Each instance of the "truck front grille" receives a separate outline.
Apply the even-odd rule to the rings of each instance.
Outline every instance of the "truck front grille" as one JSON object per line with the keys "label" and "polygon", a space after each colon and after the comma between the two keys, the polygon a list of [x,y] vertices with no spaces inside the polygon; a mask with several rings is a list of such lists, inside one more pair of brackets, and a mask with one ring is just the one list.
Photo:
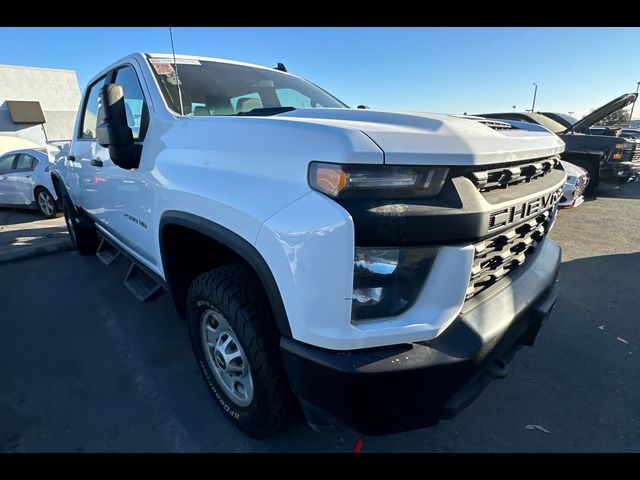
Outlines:
{"label": "truck front grille", "polygon": [[527,261],[547,234],[551,227],[555,218],[556,207],[554,207],[513,228],[475,244],[475,255],[465,299],[468,300],[489,287]]}
{"label": "truck front grille", "polygon": [[549,157],[528,161],[482,170],[476,170],[468,174],[469,178],[480,191],[484,192],[528,182],[543,177],[559,166],[560,160],[558,156]]}
{"label": "truck front grille", "polygon": [[634,149],[632,157],[632,162],[640,162],[640,143],[635,143],[634,145]]}

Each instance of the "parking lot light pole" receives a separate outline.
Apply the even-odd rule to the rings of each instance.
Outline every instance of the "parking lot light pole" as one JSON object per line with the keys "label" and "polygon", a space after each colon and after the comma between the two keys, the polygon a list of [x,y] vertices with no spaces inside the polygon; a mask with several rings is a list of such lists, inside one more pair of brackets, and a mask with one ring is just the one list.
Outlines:
{"label": "parking lot light pole", "polygon": [[[629,125],[631,124],[633,113],[635,105],[635,100],[633,104],[632,103],[632,108],[630,114],[629,121]],[[640,82],[637,82],[636,94],[638,94],[640,87]]]}
{"label": "parking lot light pole", "polygon": [[531,112],[533,113],[535,109],[535,104],[537,92],[537,84],[534,82],[533,84],[535,87],[532,106]]}
{"label": "parking lot light pole", "polygon": [[516,107],[514,104],[512,107],[514,112],[515,112]]}

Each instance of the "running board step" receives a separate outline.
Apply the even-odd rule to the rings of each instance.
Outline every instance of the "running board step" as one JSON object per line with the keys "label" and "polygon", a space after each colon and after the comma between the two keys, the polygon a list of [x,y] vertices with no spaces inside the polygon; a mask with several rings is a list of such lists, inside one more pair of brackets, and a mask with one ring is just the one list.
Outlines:
{"label": "running board step", "polygon": [[124,284],[133,294],[139,301],[143,302],[149,299],[157,292],[161,289],[161,285],[157,282],[141,268],[132,262],[125,279]]}
{"label": "running board step", "polygon": [[97,250],[96,255],[101,261],[105,265],[109,265],[120,255],[120,251],[109,242],[103,237]]}

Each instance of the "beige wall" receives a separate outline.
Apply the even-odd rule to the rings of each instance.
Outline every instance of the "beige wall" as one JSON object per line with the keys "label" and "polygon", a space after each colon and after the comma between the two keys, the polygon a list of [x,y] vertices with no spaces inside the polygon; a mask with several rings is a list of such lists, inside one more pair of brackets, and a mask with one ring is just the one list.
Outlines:
{"label": "beige wall", "polygon": [[44,143],[44,134],[40,125],[14,124],[11,120],[5,101],[10,100],[39,101],[42,107],[46,121],[44,126],[49,140],[70,140],[80,99],[80,92],[75,71],[44,68],[35,68],[18,66],[0,65],[0,135],[24,138],[39,144]]}

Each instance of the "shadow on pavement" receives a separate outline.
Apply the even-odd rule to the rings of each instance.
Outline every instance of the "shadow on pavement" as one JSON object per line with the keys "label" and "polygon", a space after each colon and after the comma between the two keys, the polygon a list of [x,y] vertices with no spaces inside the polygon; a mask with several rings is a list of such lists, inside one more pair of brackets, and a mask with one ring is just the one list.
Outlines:
{"label": "shadow on pavement", "polygon": [[7,225],[21,224],[36,221],[47,220],[38,210],[5,208],[0,208],[0,227]]}
{"label": "shadow on pavement", "polygon": [[608,183],[602,183],[596,188],[595,195],[589,196],[585,196],[585,201],[591,201],[596,200],[599,198],[613,198],[636,199],[640,199],[640,183],[634,182],[619,184],[612,183],[606,182]]}
{"label": "shadow on pavement", "polygon": [[43,245],[50,247],[52,243],[58,242],[67,238],[68,235],[64,219],[60,217],[52,219],[46,219],[37,211],[0,209],[0,257],[4,257],[8,255],[12,257],[16,252],[22,248]]}

